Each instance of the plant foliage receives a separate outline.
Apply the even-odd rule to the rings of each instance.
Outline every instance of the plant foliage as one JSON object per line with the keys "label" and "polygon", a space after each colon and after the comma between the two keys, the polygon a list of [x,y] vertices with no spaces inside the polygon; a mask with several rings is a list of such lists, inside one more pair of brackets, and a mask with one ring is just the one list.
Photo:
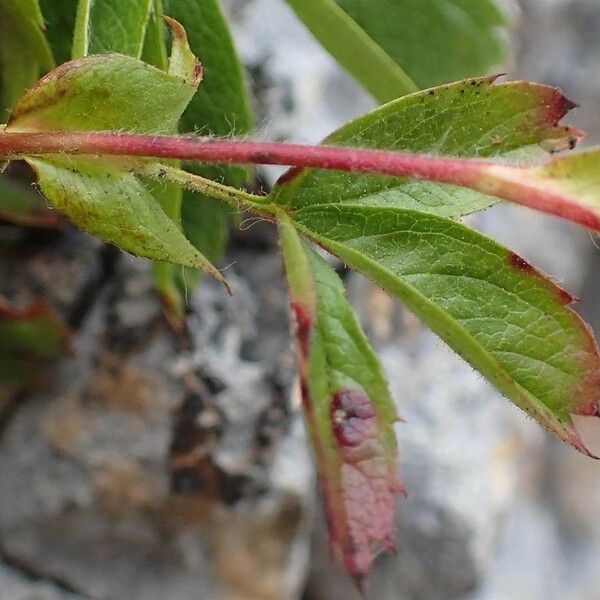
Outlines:
{"label": "plant foliage", "polygon": [[[531,82],[499,82],[485,71],[502,60],[505,17],[493,0],[366,1],[344,0],[287,1],[326,48],[384,105],[334,131],[323,143],[342,161],[317,160],[309,148],[254,144],[241,162],[293,164],[265,198],[239,190],[249,177],[248,167],[232,164],[245,146],[233,140],[225,147],[189,134],[225,136],[250,132],[253,123],[242,70],[227,25],[216,0],[41,0],[0,0],[0,103],[11,110],[6,126],[0,133],[0,156],[23,159],[34,169],[40,189],[53,206],[77,226],[126,251],[154,260],[156,288],[177,331],[183,326],[183,303],[172,264],[202,270],[224,280],[214,263],[223,251],[232,206],[254,211],[278,225],[289,293],[303,410],[318,469],[333,549],[362,588],[377,546],[392,548],[395,496],[402,488],[397,470],[396,412],[379,363],[346,299],[342,281],[310,242],[333,254],[398,299],[515,404],[564,441],[589,454],[574,427],[571,415],[600,416],[600,356],[591,331],[571,307],[574,298],[518,255],[458,221],[505,198],[600,230],[600,149],[547,159],[547,153],[571,149],[583,133],[560,123],[574,104],[555,88]],[[0,374],[7,379],[35,360],[54,356],[64,348],[67,332],[44,302],[18,309],[0,298]],[[4,177],[0,182],[0,217],[23,226],[55,226],[39,200]],[[197,164],[192,147],[216,149],[210,164]],[[355,148],[371,150],[369,167],[361,168]],[[99,139],[114,141],[114,148],[101,152],[94,144]],[[11,150],[11,140],[18,140],[27,151]],[[390,168],[396,158],[411,167]],[[73,133],[81,146],[68,145]]]}

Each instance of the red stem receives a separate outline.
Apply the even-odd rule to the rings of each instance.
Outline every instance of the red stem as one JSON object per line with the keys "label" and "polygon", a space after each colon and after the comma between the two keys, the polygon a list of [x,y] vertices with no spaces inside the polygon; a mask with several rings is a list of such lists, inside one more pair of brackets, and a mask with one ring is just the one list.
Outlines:
{"label": "red stem", "polygon": [[10,157],[25,154],[93,154],[181,159],[217,163],[245,163],[285,165],[357,172],[365,172],[426,179],[472,187],[480,176],[482,165],[489,166],[489,162],[419,155],[388,151],[359,149],[346,147],[318,146],[295,144],[214,139],[178,136],[137,135],[96,132],[92,133],[64,132],[40,133],[6,133],[0,133],[0,156]]}

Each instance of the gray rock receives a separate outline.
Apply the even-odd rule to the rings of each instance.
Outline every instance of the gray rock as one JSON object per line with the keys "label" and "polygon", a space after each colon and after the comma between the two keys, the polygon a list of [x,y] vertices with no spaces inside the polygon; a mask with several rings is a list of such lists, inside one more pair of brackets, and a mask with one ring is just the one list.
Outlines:
{"label": "gray rock", "polygon": [[17,570],[0,562],[0,600],[85,600],[83,597],[69,592],[52,583],[36,578],[34,579],[26,577]]}
{"label": "gray rock", "polygon": [[277,357],[262,363],[248,361],[239,356],[244,342],[258,339],[254,323],[259,308],[246,284],[232,270],[227,274],[237,293],[230,298],[218,284],[206,280],[193,300],[188,347],[184,349],[162,322],[145,262],[129,258],[121,262],[113,282],[78,335],[78,355],[60,366],[52,392],[26,402],[7,426],[0,445],[0,543],[9,556],[63,581],[90,598],[115,599],[272,598],[293,597],[302,585],[308,555],[306,513],[312,502],[312,473],[298,417],[287,402],[290,370],[276,371]]}

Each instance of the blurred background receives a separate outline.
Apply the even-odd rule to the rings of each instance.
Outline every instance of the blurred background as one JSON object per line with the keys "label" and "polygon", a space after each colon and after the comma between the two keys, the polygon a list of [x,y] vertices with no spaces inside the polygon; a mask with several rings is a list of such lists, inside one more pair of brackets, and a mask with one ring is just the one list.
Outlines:
{"label": "blurred background", "polygon": [[[46,296],[77,331],[74,355],[56,363],[45,391],[30,396],[0,389],[0,600],[200,600],[255,599],[351,600],[359,596],[342,570],[330,561],[323,518],[316,500],[314,473],[293,388],[294,366],[288,333],[287,307],[274,233],[267,224],[243,221],[224,262],[236,295],[228,297],[208,278],[190,300],[191,347],[182,347],[162,322],[147,263],[121,254],[72,229],[27,239],[28,252],[0,251],[0,288]],[[600,465],[554,440],[507,402],[408,313],[358,275],[345,274],[349,294],[385,366],[394,398],[407,422],[398,426],[401,474],[410,494],[398,502],[398,554],[379,556],[368,595],[372,600],[452,599],[479,600],[600,600]],[[332,60],[280,0],[224,0],[240,54],[247,68],[258,125],[257,138],[315,142],[346,121],[376,106],[372,99]],[[526,78],[558,86],[581,105],[567,120],[589,132],[588,143],[600,145],[600,4],[597,0],[525,0],[504,3],[512,18],[510,62],[499,67],[511,78]],[[510,246],[583,299],[578,309],[600,334],[600,241],[586,230],[515,206],[498,206],[470,219],[470,224]],[[577,423],[592,451],[600,453],[600,423]],[[279,172],[275,167],[261,174],[266,189]]]}

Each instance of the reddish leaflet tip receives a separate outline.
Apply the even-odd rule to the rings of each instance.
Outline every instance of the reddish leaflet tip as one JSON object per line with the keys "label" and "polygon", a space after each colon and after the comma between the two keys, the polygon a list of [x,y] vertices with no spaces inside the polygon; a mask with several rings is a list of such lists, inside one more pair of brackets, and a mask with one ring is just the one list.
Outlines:
{"label": "reddish leaflet tip", "polygon": [[[593,417],[600,417],[600,397],[597,391],[600,387],[600,367],[587,376],[584,386],[584,396],[572,413],[580,416]],[[590,332],[590,336],[593,346],[592,351],[598,352]]]}
{"label": "reddish leaflet tip", "polygon": [[194,79],[195,81],[199,81],[202,79],[203,75],[203,69],[202,64],[198,61],[197,61],[194,67],[193,76],[194,74]]}
{"label": "reddish leaflet tip", "polygon": [[548,97],[548,103],[543,112],[544,115],[548,122],[556,125],[570,111],[579,106],[578,104],[563,94],[560,89],[549,86],[540,86],[540,90],[545,90]]}
{"label": "reddish leaflet tip", "polygon": [[565,434],[565,440],[581,453],[584,455],[596,460],[599,460],[600,458],[589,451],[589,450],[585,445],[575,427],[571,424],[564,427]]}
{"label": "reddish leaflet tip", "polygon": [[509,253],[509,264],[517,269],[521,271],[528,272],[533,272],[534,270],[533,266],[528,262],[524,259],[515,253],[511,251]]}

